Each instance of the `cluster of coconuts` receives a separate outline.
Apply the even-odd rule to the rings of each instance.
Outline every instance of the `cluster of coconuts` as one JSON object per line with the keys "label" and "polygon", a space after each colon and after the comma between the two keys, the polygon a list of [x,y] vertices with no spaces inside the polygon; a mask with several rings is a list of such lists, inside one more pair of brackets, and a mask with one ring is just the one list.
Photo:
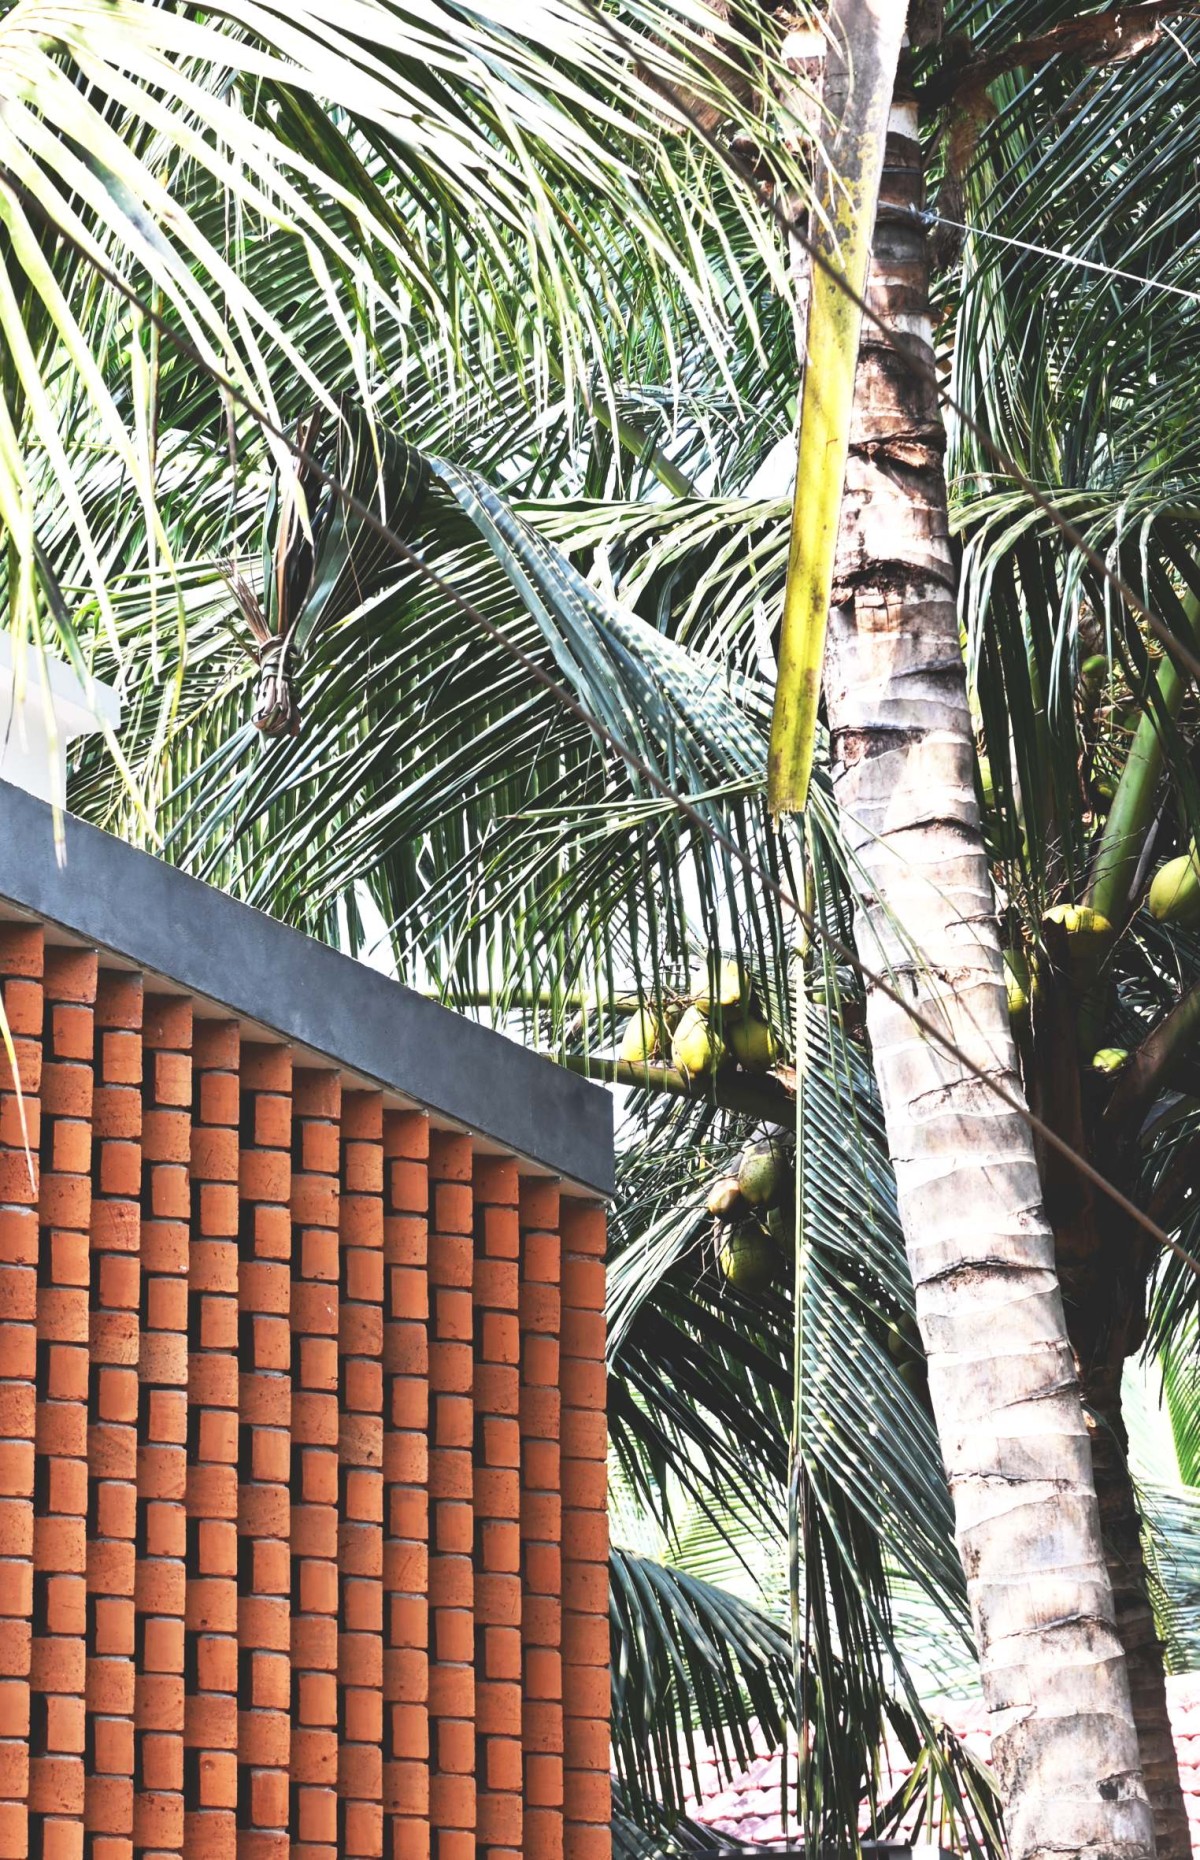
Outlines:
{"label": "cluster of coconuts", "polygon": [[[1187,851],[1166,861],[1155,874],[1146,897],[1147,909],[1157,921],[1189,929],[1200,929],[1200,847],[1193,838]],[[1094,974],[1096,963],[1113,939],[1114,927],[1104,916],[1085,906],[1057,905],[1046,912],[1044,922],[1059,925],[1066,938],[1068,973],[1075,972],[1085,981]],[[1005,951],[1005,976],[1010,1017],[1018,1028],[1027,1023],[1031,1004],[1038,992],[1037,965],[1031,965],[1023,949]],[[1095,709],[1112,672],[1112,661],[1103,653],[1088,656],[1079,667],[1080,694],[1086,709]],[[1102,1077],[1112,1077],[1123,1069],[1130,1057],[1128,1048],[1104,1047],[1093,1054],[1089,1069]],[[988,757],[979,756],[980,783],[986,806],[994,805],[994,786]],[[1106,800],[1112,802],[1114,784],[1097,776],[1093,784]]]}
{"label": "cluster of coconuts", "polygon": [[783,1263],[794,1220],[791,1171],[785,1153],[778,1144],[762,1140],[747,1145],[739,1158],[736,1171],[722,1176],[712,1184],[707,1197],[708,1212],[712,1215],[718,1268],[725,1280],[746,1295],[763,1291],[775,1279]]}
{"label": "cluster of coconuts", "polygon": [[684,1072],[690,1078],[703,1078],[732,1062],[749,1072],[765,1072],[778,1062],[779,1050],[773,1031],[758,1009],[754,993],[736,963],[722,962],[715,987],[706,983],[687,1001],[664,1008],[662,1014],[650,1007],[641,1008],[625,1026],[620,1049],[620,1059],[634,1065],[652,1063],[657,1059]]}

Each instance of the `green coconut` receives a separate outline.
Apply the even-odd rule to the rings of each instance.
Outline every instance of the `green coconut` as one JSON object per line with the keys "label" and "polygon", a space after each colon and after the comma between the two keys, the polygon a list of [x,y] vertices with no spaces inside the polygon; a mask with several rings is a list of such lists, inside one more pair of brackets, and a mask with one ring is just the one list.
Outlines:
{"label": "green coconut", "polygon": [[888,1323],[887,1330],[887,1350],[894,1360],[900,1361],[921,1353],[920,1333],[915,1320],[911,1315],[906,1314],[899,1319]]}
{"label": "green coconut", "polygon": [[729,1028],[729,1046],[738,1063],[747,1071],[767,1071],[778,1059],[778,1044],[769,1024],[752,1015],[742,1021],[736,1022]]}
{"label": "green coconut", "polygon": [[1200,872],[1194,850],[1170,860],[1159,869],[1151,884],[1147,901],[1151,915],[1159,921],[1189,928],[1200,925]]}
{"label": "green coconut", "polygon": [[711,1027],[706,1015],[696,1005],[692,1005],[683,1014],[672,1037],[671,1050],[673,1064],[691,1077],[700,1077],[711,1073],[719,1066],[725,1055],[723,1042]]}
{"label": "green coconut", "polygon": [[710,1215],[721,1220],[727,1220],[743,1209],[744,1205],[738,1178],[735,1174],[719,1178],[711,1187],[706,1198],[706,1206]]}
{"label": "green coconut", "polygon": [[1113,1074],[1120,1070],[1128,1062],[1130,1055],[1127,1049],[1112,1047],[1107,1047],[1097,1051],[1092,1057],[1091,1066],[1093,1071],[1103,1074]]}
{"label": "green coconut", "polygon": [[770,1144],[755,1144],[742,1154],[738,1174],[739,1188],[746,1202],[753,1207],[765,1207],[777,1200],[782,1184],[782,1173],[778,1154]]}
{"label": "green coconut", "polygon": [[1004,960],[1008,1010],[1011,1020],[1022,1021],[1028,1016],[1032,986],[1029,964],[1024,952],[1019,950],[1005,951]]}
{"label": "green coconut", "polygon": [[725,1280],[744,1294],[753,1294],[766,1289],[773,1280],[780,1265],[780,1254],[773,1242],[755,1221],[738,1223],[731,1229],[718,1254],[718,1266]]}
{"label": "green coconut", "polygon": [[1090,696],[1096,696],[1110,675],[1112,663],[1106,654],[1098,653],[1085,658],[1080,665],[1079,678],[1083,691]]}
{"label": "green coconut", "polygon": [[927,1367],[923,1359],[913,1357],[898,1365],[897,1374],[916,1398],[924,1403],[927,1397],[928,1385],[928,1376]]}
{"label": "green coconut", "polygon": [[667,1038],[661,1021],[654,1009],[642,1008],[636,1012],[626,1024],[620,1047],[620,1059],[628,1063],[641,1064],[651,1062],[667,1048]]}

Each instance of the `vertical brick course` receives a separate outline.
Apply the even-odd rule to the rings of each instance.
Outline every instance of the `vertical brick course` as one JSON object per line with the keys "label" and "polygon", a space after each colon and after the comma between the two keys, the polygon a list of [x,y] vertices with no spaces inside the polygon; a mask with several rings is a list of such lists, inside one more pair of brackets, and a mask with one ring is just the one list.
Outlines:
{"label": "vertical brick course", "polygon": [[339,1692],[339,1849],[345,1860],[379,1860],[383,1852],[382,1715],[383,1653],[383,1275],[384,1271],[382,1101],[377,1093],[349,1092],[343,1097],[341,1154],[339,1363],[340,1373],[339,1466],[340,1491],[338,1552],[340,1573]]}
{"label": "vertical brick course", "polygon": [[109,970],[99,976],[96,995],[90,1282],[89,1488],[87,1559],[88,1625],[85,1827],[93,1860],[131,1860],[133,1850],[137,1457],[141,1315],[142,1042],[143,994],[141,976]]}
{"label": "vertical brick course", "polygon": [[603,1212],[451,1132],[228,1018],[212,1018],[184,995],[28,925],[0,922],[0,990],[19,1065],[21,1109],[7,1057],[0,1069],[0,1860],[609,1860]]}
{"label": "vertical brick course", "polygon": [[43,1012],[43,941],[41,927],[0,925],[0,987],[17,1065],[15,1078],[7,1054],[0,1051],[0,1413],[3,1417],[3,1439],[0,1445],[0,1860],[24,1860],[30,1848],[28,1823],[31,1641],[32,1634],[37,1338],[38,1212]]}
{"label": "vertical brick course", "polygon": [[187,1477],[187,1584],[185,1600],[185,1850],[212,1860],[234,1860],[236,1845],[238,1714],[238,1366],[239,1094],[240,1033],[234,1022],[196,1019],[193,1032],[193,1110],[191,1136],[191,1212]]}
{"label": "vertical brick course", "polygon": [[291,1233],[292,1062],[286,1047],[244,1043],[240,1071],[239,1240],[238,1723],[238,1860],[284,1860],[289,1845],[291,1692],[290,1631],[291,1595]]}
{"label": "vertical brick course", "polygon": [[480,1860],[520,1860],[523,1843],[522,1683],[520,1503],[520,1341],[518,1294],[520,1241],[517,1168],[512,1158],[477,1154],[474,1173],[475,1440],[476,1706],[477,1849]]}
{"label": "vertical brick course", "polygon": [[80,1860],[83,1850],[85,1791],[85,1713],[87,1634],[87,1549],[90,1246],[94,1017],[98,967],[94,952],[49,946],[45,957],[37,1311],[38,1343],[29,1801],[31,1854],[61,1860]]}
{"label": "vertical brick course", "polygon": [[305,1068],[294,1075],[292,1214],[293,1218],[292,1335],[292,1784],[290,1828],[295,1860],[335,1860],[338,1832],[338,1447],[339,1209],[341,1085],[336,1073]]}
{"label": "vertical brick course", "polygon": [[600,1206],[566,1199],[561,1208],[562,1265],[560,1362],[563,1609],[564,1718],[564,1860],[607,1860],[610,1851],[608,1558],[604,1349],[605,1217]]}
{"label": "vertical brick course", "polygon": [[519,1307],[521,1334],[521,1504],[523,1697],[522,1720],[526,1840],[529,1851],[556,1860],[563,1856],[562,1510],[560,1447],[559,1343],[561,1299],[560,1193],[557,1182],[525,1177],[520,1184],[521,1245]]}
{"label": "vertical brick course", "polygon": [[387,1111],[384,1116],[384,1350],[385,1402],[384,1467],[385,1493],[384,1596],[384,1766],[385,1848],[387,1860],[430,1860],[429,1703],[429,1393],[428,1178],[429,1126],[423,1113]]}
{"label": "vertical brick course", "polygon": [[134,1848],[148,1860],[172,1860],[184,1846],[185,1602],[187,1577],[188,1305],[191,1219],[192,1007],[188,999],[152,994],[144,1002],[143,1029],[141,1249],[141,1331],[138,1368],[140,1395],[137,1470],[137,1512]]}
{"label": "vertical brick course", "polygon": [[429,1256],[431,1433],[429,1475],[430,1521],[429,1598],[430,1650],[430,1817],[433,1860],[475,1860],[476,1792],[474,1632],[475,1628],[473,1443],[474,1439],[474,1264],[471,1139],[448,1132],[431,1131],[429,1160],[430,1210]]}

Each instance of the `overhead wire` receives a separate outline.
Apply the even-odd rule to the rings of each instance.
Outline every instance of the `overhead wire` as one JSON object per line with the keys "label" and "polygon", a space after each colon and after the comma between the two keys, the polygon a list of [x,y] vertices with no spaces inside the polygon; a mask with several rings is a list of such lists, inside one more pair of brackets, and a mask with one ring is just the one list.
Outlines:
{"label": "overhead wire", "polygon": [[[379,537],[394,555],[422,575],[509,655],[593,736],[606,745],[660,797],[727,854],[800,922],[807,933],[905,1014],[912,1025],[987,1090],[1159,1246],[1171,1251],[1200,1279],[1200,1263],[998,1077],[980,1066],[954,1039],[903,995],[888,976],[869,967],[853,948],[826,928],[742,847],[623,743],[571,693],[388,525],[374,509],[308,452],[304,444],[274,421],[237,382],[228,377],[117,272],[83,244],[10,172],[0,170],[0,182],[86,261],[94,271],[278,443]],[[937,382],[933,369],[899,340],[787,216],[774,209],[779,220],[883,334],[910,367]],[[1052,506],[1023,481],[1069,539],[1076,542],[1110,583],[1134,604],[1137,597]],[[1200,663],[1155,615],[1152,626],[1198,674]],[[1000,463],[1005,464],[1005,453],[976,427],[975,431]],[[698,121],[695,129],[724,160],[724,150]],[[754,178],[732,158],[731,165],[755,188]],[[938,384],[939,397],[957,413],[961,412]],[[1135,608],[1151,623],[1149,611],[1138,601]],[[664,90],[674,107],[680,107],[674,96]],[[595,13],[595,0],[582,0]]]}
{"label": "overhead wire", "polygon": [[1200,305],[1200,291],[1110,265],[1084,256],[1000,233],[988,227],[952,219],[930,209],[921,216],[930,225],[940,225],[1011,248],[1091,271],[1100,275],[1138,284],[1151,290],[1172,294]]}
{"label": "overhead wire", "polygon": [[[959,403],[939,379],[933,360],[927,361],[907,339],[896,334],[808,234],[805,211],[790,212],[774,197],[767,205],[783,236],[795,241],[876,330],[899,360],[936,394],[939,403],[955,417],[1007,476],[1011,476],[1036,506],[1133,613],[1143,619],[1160,643],[1200,679],[1200,657],[1188,643],[1182,640],[1095,549],[1073,523],[1054,504],[1021,467],[1018,461]],[[758,178],[736,150],[725,144],[680,95],[643,65],[641,76],[673,110],[680,114],[719,162],[761,201],[762,191]],[[581,0],[582,5],[626,56],[639,59],[638,39],[619,30],[596,0]],[[915,208],[911,217],[920,222],[924,216]]]}

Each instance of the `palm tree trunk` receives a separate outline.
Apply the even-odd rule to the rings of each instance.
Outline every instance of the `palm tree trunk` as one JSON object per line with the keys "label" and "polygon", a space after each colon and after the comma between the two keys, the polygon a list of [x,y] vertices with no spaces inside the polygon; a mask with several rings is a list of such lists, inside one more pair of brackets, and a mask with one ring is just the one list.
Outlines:
{"label": "palm tree trunk", "polygon": [[[1147,1284],[1157,1256],[1153,1244],[1125,1215],[1086,1186],[1063,1156],[1038,1144],[1044,1205],[1055,1234],[1056,1264],[1072,1351],[1079,1371],[1092,1446],[1093,1472],[1118,1634],[1124,1650],[1144,1782],[1153,1813],[1158,1860],[1190,1860],[1191,1840],[1167,1706],[1163,1653],[1151,1607],[1137,1502],[1127,1462],[1128,1440],[1120,1405],[1123,1364],[1146,1339]],[[1082,1153],[1098,1155],[1100,1141],[1082,1091],[1077,1029],[1082,1005],[1062,959],[1066,953],[1052,942],[1035,1010],[1031,1096],[1040,1117]],[[1103,1161],[1111,1179],[1129,1181],[1128,1150],[1110,1134]]]}
{"label": "palm tree trunk", "polygon": [[[877,989],[869,993],[867,1019],[887,1123],[938,1428],[954,1501],[1013,1860],[1063,1860],[1064,1855],[1147,1860],[1155,1848],[1100,1530],[1091,1455],[1029,1128],[967,1069],[919,1034],[903,1011]],[[973,787],[973,745],[960,646],[943,464],[944,434],[934,393],[869,325],[864,328],[826,663],[826,691],[837,797],[850,853],[862,877],[855,936],[862,956],[1012,1094],[1020,1089],[1007,1012],[1000,945]],[[888,148],[868,297],[873,311],[932,363],[920,156],[914,105],[898,93]]]}
{"label": "palm tree trunk", "polygon": [[1157,1860],[1191,1860],[1192,1844],[1168,1710],[1162,1648],[1151,1606],[1141,1538],[1141,1521],[1127,1461],[1128,1439],[1121,1412],[1120,1381],[1126,1353],[1122,1350],[1084,1379],[1084,1395],[1091,1421],[1094,1475],[1118,1632],[1124,1649],[1144,1782],[1153,1812]]}

